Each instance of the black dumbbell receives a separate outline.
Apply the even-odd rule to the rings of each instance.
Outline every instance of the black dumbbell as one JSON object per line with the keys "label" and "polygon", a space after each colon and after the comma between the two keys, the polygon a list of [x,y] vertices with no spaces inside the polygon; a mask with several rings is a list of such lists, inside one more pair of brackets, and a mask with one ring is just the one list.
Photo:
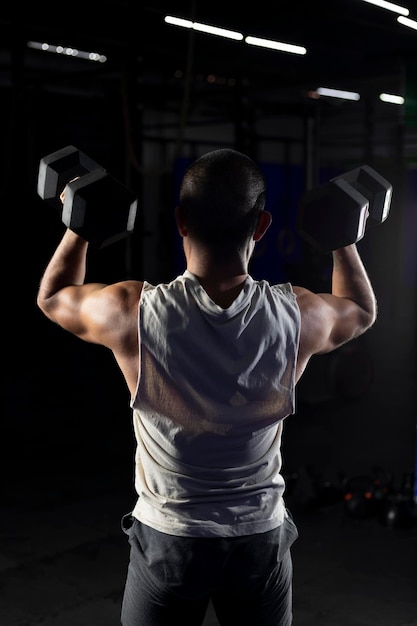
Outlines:
{"label": "black dumbbell", "polygon": [[[137,207],[137,198],[134,193],[111,176],[93,160],[74,146],[69,145],[41,159],[39,168],[37,190],[40,197],[46,201],[58,211],[65,226],[78,234],[97,248],[102,248],[129,235],[134,229]],[[66,186],[64,203],[61,202],[60,195]]]}
{"label": "black dumbbell", "polygon": [[343,174],[335,177],[325,184],[306,192],[301,198],[297,218],[297,230],[300,236],[308,242],[321,253],[327,253],[344,246],[359,242],[365,234],[367,223],[379,224],[385,221],[389,213],[392,195],[392,185],[370,166],[364,165]]}

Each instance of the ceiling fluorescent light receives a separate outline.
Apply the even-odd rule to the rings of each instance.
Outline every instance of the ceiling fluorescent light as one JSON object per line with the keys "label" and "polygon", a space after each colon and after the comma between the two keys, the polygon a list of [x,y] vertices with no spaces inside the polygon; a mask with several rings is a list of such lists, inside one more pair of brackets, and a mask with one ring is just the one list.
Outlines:
{"label": "ceiling fluorescent light", "polygon": [[243,36],[241,33],[217,27],[211,26],[204,24],[195,22],[193,25],[193,29],[202,32],[206,33],[236,40],[242,40]]}
{"label": "ceiling fluorescent light", "polygon": [[45,42],[27,41],[27,47],[45,52],[54,53],[62,56],[75,57],[91,61],[103,63],[107,61],[107,57],[105,55],[94,52],[83,51],[75,48],[49,44]]}
{"label": "ceiling fluorescent light", "polygon": [[362,0],[369,3],[370,3],[379,7],[384,8],[393,12],[398,13],[401,15],[408,16],[410,11],[406,8],[384,0]]}
{"label": "ceiling fluorescent light", "polygon": [[308,51],[304,47],[296,45],[288,44],[271,40],[263,39],[251,36],[247,36],[245,39],[245,42],[250,45],[258,46],[290,53],[304,55]]}
{"label": "ceiling fluorescent light", "polygon": [[412,20],[402,16],[398,16],[400,17],[397,17],[397,21],[403,25],[404,25],[417,30],[417,21]]}
{"label": "ceiling fluorescent light", "polygon": [[222,37],[239,41],[243,40],[243,36],[241,33],[218,27],[207,25],[202,23],[194,22],[180,18],[175,18],[177,17],[167,15],[164,19],[165,22],[169,24],[186,28],[191,28],[197,31]]}
{"label": "ceiling fluorescent light", "polygon": [[404,98],[401,96],[386,93],[382,93],[379,95],[379,99],[383,102],[401,105],[404,104]]}
{"label": "ceiling fluorescent light", "polygon": [[[233,31],[222,28],[208,25],[168,15],[163,19],[167,24],[192,29],[209,34],[240,41],[245,37],[239,32]],[[251,36],[247,36],[244,41],[248,44],[291,53],[304,55],[307,51],[305,47],[269,40],[263,39]]]}
{"label": "ceiling fluorescent light", "polygon": [[335,89],[321,87],[316,90],[317,94],[321,96],[326,96],[344,99],[347,100],[352,100],[357,101],[360,99],[360,95],[354,92],[346,91]]}
{"label": "ceiling fluorescent light", "polygon": [[164,17],[164,21],[169,24],[177,26],[191,29],[193,26],[193,22],[189,20],[184,19],[175,17],[173,16],[168,15]]}

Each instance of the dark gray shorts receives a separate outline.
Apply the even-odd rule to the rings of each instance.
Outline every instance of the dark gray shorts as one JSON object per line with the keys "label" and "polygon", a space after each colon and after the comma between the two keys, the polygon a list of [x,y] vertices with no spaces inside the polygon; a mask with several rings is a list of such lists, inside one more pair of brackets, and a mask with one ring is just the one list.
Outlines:
{"label": "dark gray shorts", "polygon": [[130,545],[130,558],[122,606],[121,622],[123,626],[166,626],[178,623],[182,626],[201,626],[210,600],[221,626],[290,626],[292,622],[292,564],[290,547],[299,534],[290,515],[281,527],[265,533],[233,538],[203,538],[179,537],[159,532],[141,523],[129,514],[122,519],[122,528],[128,536]]}

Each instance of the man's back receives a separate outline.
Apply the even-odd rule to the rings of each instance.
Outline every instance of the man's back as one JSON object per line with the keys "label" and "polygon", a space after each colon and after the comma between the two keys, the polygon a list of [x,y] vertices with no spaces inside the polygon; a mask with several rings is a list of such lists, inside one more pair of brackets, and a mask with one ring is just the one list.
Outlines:
{"label": "man's back", "polygon": [[169,284],[155,287],[144,283],[139,311],[140,369],[137,393],[132,401],[140,464],[137,468],[136,485],[139,497],[134,513],[137,518],[163,532],[182,535],[228,536],[264,532],[282,522],[284,508],[280,501],[283,490],[280,450],[281,421],[295,410],[295,373],[300,321],[296,299],[289,285],[271,286],[248,277],[239,295],[230,307],[223,309],[211,300],[194,275],[187,271]]}

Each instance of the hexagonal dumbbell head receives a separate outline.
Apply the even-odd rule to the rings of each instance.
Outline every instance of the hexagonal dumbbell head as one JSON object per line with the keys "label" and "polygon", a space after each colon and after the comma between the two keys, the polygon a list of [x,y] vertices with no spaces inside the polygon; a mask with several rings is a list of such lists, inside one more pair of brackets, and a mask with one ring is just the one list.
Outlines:
{"label": "hexagonal dumbbell head", "polygon": [[37,185],[37,191],[39,196],[46,201],[61,213],[62,209],[62,204],[59,196],[68,182],[74,178],[83,176],[87,173],[97,169],[104,171],[95,161],[79,150],[74,145],[70,145],[42,158],[40,162]]}
{"label": "hexagonal dumbbell head", "polygon": [[358,242],[364,235],[369,208],[369,200],[341,177],[338,177],[319,187],[306,192],[300,202],[297,220],[297,229],[300,236],[321,253],[328,253],[338,248]]}
{"label": "hexagonal dumbbell head", "polygon": [[331,181],[344,180],[369,200],[369,217],[370,223],[379,224],[385,221],[388,216],[390,208],[392,196],[392,186],[388,181],[367,164],[336,177]]}
{"label": "hexagonal dumbbell head", "polygon": [[62,212],[62,221],[69,228],[91,243],[95,248],[102,248],[125,237],[133,231],[135,222],[137,207],[137,198],[133,192],[119,182],[102,169],[97,169],[67,184]]}

